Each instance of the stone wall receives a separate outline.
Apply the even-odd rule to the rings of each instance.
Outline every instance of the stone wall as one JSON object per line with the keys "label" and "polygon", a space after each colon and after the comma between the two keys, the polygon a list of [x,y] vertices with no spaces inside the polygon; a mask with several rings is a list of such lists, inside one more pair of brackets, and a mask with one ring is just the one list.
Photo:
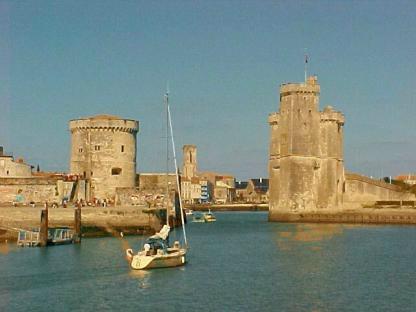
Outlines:
{"label": "stone wall", "polygon": [[346,174],[344,201],[344,208],[358,208],[367,205],[371,205],[377,201],[402,200],[415,200],[416,198],[414,194],[408,192],[404,192],[399,186],[386,183],[382,181],[374,180],[364,176],[356,174]]}
{"label": "stone wall", "polygon": [[74,182],[66,182],[52,178],[0,178],[0,204],[7,204],[9,205],[16,201],[16,196],[20,195],[19,203],[27,205],[31,202],[39,203],[50,202],[48,203],[56,202],[60,204],[63,198],[70,196]]}
{"label": "stone wall", "polygon": [[25,163],[20,159],[16,161],[10,156],[4,156],[0,155],[0,177],[28,177],[32,176],[32,172],[31,167],[30,165]]}
{"label": "stone wall", "polygon": [[139,190],[166,190],[166,180],[168,183],[170,189],[177,189],[176,175],[170,172],[167,176],[165,173],[141,173],[137,175],[138,184]]}

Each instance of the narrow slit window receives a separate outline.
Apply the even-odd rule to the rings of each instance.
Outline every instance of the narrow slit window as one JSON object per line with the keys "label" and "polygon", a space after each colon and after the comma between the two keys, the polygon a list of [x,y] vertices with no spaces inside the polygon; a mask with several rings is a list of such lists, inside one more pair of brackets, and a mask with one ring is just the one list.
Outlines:
{"label": "narrow slit window", "polygon": [[124,145],[121,145],[121,152],[124,152]]}

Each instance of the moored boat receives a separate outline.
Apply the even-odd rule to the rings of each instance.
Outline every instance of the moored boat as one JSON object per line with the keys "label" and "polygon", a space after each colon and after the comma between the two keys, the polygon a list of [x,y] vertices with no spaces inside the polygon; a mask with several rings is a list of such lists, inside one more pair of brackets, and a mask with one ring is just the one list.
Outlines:
{"label": "moored boat", "polygon": [[205,222],[204,215],[200,213],[195,213],[194,215],[193,213],[193,218],[192,222],[193,222],[197,223],[202,222],[200,223]]}
{"label": "moored boat", "polygon": [[57,228],[49,231],[48,240],[48,245],[57,245],[72,244],[74,241],[74,233],[72,230],[65,228]]}
{"label": "moored boat", "polygon": [[211,211],[210,209],[208,212],[204,213],[204,218],[205,222],[214,222],[216,221],[216,217],[215,216]]}

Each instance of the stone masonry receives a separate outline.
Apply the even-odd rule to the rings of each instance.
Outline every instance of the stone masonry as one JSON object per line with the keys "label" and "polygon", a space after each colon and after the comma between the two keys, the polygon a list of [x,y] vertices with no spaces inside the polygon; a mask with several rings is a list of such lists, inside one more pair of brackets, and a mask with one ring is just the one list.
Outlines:
{"label": "stone masonry", "polygon": [[87,200],[98,199],[114,199],[116,192],[116,188],[134,188],[136,176],[136,135],[139,129],[139,121],[123,119],[115,116],[107,115],[100,115],[92,117],[73,120],[70,121],[69,126],[71,133],[71,146],[70,173],[85,178],[87,187]]}
{"label": "stone masonry", "polygon": [[327,106],[323,111],[319,111],[319,102],[320,88],[316,77],[309,77],[305,83],[292,83],[280,85],[280,106],[279,111],[269,116],[269,123],[271,127],[270,154],[269,164],[270,188],[269,219],[274,220],[276,216],[286,213],[295,213],[314,212],[328,209],[335,210],[342,207],[342,195],[344,184],[343,143],[343,133],[344,115],[334,110],[331,106]]}

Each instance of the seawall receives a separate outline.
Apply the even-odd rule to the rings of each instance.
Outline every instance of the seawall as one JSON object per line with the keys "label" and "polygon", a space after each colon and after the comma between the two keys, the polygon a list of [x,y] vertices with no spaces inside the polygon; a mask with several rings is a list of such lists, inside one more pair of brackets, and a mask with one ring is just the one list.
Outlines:
{"label": "seawall", "polygon": [[201,204],[185,205],[185,208],[191,209],[195,211],[208,211],[208,209],[214,211],[269,211],[268,204],[261,203],[263,204],[254,204],[250,203],[250,204],[237,203],[235,204]]}
{"label": "seawall", "polygon": [[279,213],[269,214],[269,221],[279,222],[302,223],[349,223],[372,224],[416,224],[416,209],[385,209],[363,208],[362,210],[356,211],[321,212],[311,213],[301,213],[297,214],[285,213]]}
{"label": "seawall", "polygon": [[[108,235],[115,235],[121,232],[125,234],[146,234],[153,233],[160,229],[161,223],[159,217],[144,207],[137,206],[131,207],[83,207],[81,217],[83,237],[88,237]],[[17,239],[17,235],[18,229],[31,229],[39,227],[40,221],[41,207],[0,207],[0,241],[13,240]],[[73,227],[74,221],[74,208],[49,208],[49,227]]]}

